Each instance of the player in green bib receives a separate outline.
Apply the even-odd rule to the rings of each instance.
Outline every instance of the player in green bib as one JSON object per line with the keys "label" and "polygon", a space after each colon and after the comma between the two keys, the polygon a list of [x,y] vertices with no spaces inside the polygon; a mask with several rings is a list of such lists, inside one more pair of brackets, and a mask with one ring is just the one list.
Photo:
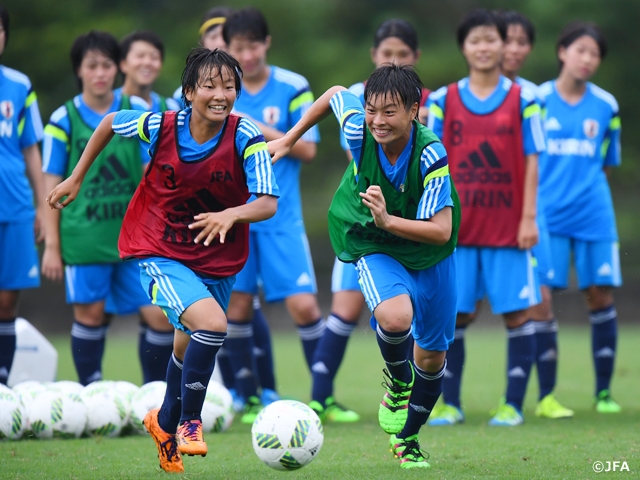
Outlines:
{"label": "player in green bib", "polygon": [[[460,221],[460,205],[448,168],[446,151],[436,136],[417,120],[423,84],[412,67],[387,64],[377,68],[366,83],[364,109],[360,99],[343,87],[333,87],[323,94],[285,136],[268,144],[274,162],[286,155],[303,133],[333,111],[341,126],[353,158],[339,185],[329,209],[329,231],[334,252],[341,261],[356,264],[361,290],[373,315],[371,320],[385,364],[386,392],[379,408],[379,421],[382,428],[391,435],[390,447],[402,468],[429,468],[418,441],[419,430],[426,421],[442,390],[446,351],[453,340],[456,311],[455,249]],[[411,336],[415,339],[414,362],[406,360]]]}

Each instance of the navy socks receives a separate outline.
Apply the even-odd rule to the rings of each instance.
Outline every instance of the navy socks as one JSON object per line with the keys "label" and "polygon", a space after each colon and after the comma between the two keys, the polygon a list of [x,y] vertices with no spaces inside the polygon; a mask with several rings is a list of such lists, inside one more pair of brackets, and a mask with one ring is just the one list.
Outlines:
{"label": "navy socks", "polygon": [[591,323],[592,337],[592,353],[595,370],[596,382],[596,395],[603,390],[609,390],[611,379],[613,375],[616,351],[617,337],[617,313],[614,305],[611,306],[603,309],[589,312],[589,319]]}
{"label": "navy socks", "polygon": [[558,324],[556,318],[548,321],[532,321],[535,330],[536,352],[536,362],[539,386],[539,401],[551,393],[555,389],[557,374],[557,360],[558,356],[557,339]]}
{"label": "navy socks", "polygon": [[418,434],[420,429],[426,422],[442,391],[443,379],[446,366],[446,361],[445,364],[438,372],[432,373],[427,372],[421,369],[414,364],[415,375],[415,379],[409,402],[408,416],[404,428],[397,436],[400,438],[406,438]]}
{"label": "navy socks", "polygon": [[87,385],[92,382],[97,381],[102,379],[101,363],[103,358],[106,332],[108,327],[104,326],[96,327],[91,327],[83,325],[76,321],[74,321],[71,332],[71,346],[72,354],[79,380],[82,385]]}
{"label": "navy socks", "polygon": [[166,390],[164,400],[158,415],[158,421],[161,428],[166,432],[172,434],[176,433],[181,414],[181,392],[183,363],[173,354],[172,354],[166,370]]}
{"label": "navy socks", "polygon": [[535,357],[536,352],[535,333],[533,322],[529,321],[520,326],[515,328],[507,328],[508,344],[507,371],[507,389],[505,397],[506,403],[515,407],[521,412],[526,391],[528,380]]}
{"label": "navy socks", "polygon": [[8,379],[11,369],[15,353],[16,345],[15,317],[11,319],[0,319],[0,384],[7,384]]}
{"label": "navy socks", "polygon": [[401,332],[389,332],[385,330],[378,324],[376,330],[376,337],[383,358],[386,364],[387,369],[393,378],[407,384],[411,382],[412,375],[409,363],[407,359],[408,349],[411,342],[411,329]]}
{"label": "navy socks", "polygon": [[155,330],[147,326],[143,326],[140,331],[139,346],[139,357],[142,368],[143,378],[143,383],[164,380],[166,375],[166,369],[173,350],[173,346],[174,330],[168,332]]}
{"label": "navy socks", "polygon": [[311,371],[313,364],[313,360],[317,345],[325,330],[325,324],[322,318],[321,318],[310,324],[305,326],[298,326],[297,329],[302,342],[304,354],[309,370]]}
{"label": "navy socks", "polygon": [[454,335],[454,342],[450,345],[446,355],[446,369],[443,378],[443,398],[445,403],[449,404],[461,409],[461,402],[460,398],[461,384],[465,360],[465,338],[466,326],[456,327]]}
{"label": "navy socks", "polygon": [[233,381],[237,392],[245,400],[251,396],[257,396],[257,383],[255,373],[255,369],[253,351],[253,329],[251,323],[242,323],[228,319],[227,334],[227,338],[225,344],[225,349],[234,377]]}
{"label": "navy socks", "polygon": [[258,301],[257,309],[254,304],[254,316],[252,321],[253,333],[254,352],[258,382],[262,389],[276,390],[276,386],[270,330],[267,321],[260,308]]}

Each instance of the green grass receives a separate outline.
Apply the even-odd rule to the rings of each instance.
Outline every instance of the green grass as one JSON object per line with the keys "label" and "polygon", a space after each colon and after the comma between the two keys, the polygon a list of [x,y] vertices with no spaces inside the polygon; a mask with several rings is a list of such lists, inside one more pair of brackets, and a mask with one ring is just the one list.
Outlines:
{"label": "green grass", "polygon": [[[326,426],[324,445],[317,459],[299,472],[287,473],[274,471],[263,465],[253,453],[248,426],[236,423],[228,433],[207,435],[210,452],[206,458],[188,457],[184,460],[186,472],[181,478],[253,479],[292,477],[299,479],[342,479],[437,478],[449,479],[472,478],[596,478],[591,465],[596,461],[626,461],[631,472],[601,474],[631,478],[640,473],[640,366],[637,350],[640,343],[640,328],[624,326],[620,329],[619,351],[613,388],[614,396],[624,409],[620,415],[598,415],[592,409],[593,372],[588,328],[562,328],[560,334],[560,365],[557,397],[576,412],[575,419],[558,421],[542,420],[533,416],[538,382],[532,378],[525,406],[526,425],[513,428],[487,427],[488,411],[497,405],[504,389],[505,333],[498,329],[470,328],[467,338],[467,364],[463,387],[463,401],[467,418],[465,425],[453,427],[424,427],[421,433],[422,446],[430,453],[432,468],[428,471],[400,471],[399,466],[388,451],[388,438],[377,425],[377,409],[383,390],[380,384],[382,363],[373,334],[363,328],[354,333],[338,379],[336,393],[339,400],[362,414],[363,420],[359,424]],[[26,440],[0,443],[0,479],[60,478],[68,479],[113,478],[167,478],[157,465],[155,447],[148,437],[138,436],[113,439],[88,438],[75,440]],[[281,393],[306,401],[309,394],[309,379],[298,339],[294,334],[278,334],[274,337],[278,380]],[[140,373],[136,356],[136,338],[113,337],[108,340],[104,365],[106,378],[140,382]],[[54,340],[59,352],[59,379],[76,380],[66,337]]]}

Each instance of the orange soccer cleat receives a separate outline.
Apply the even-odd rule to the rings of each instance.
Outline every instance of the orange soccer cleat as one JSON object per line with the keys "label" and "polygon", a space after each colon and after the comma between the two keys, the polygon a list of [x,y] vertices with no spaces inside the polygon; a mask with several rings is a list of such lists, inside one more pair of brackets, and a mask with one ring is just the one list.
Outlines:
{"label": "orange soccer cleat", "polygon": [[147,413],[143,421],[144,425],[157,445],[158,451],[158,457],[160,461],[160,467],[165,471],[171,473],[184,473],[184,468],[181,456],[175,435],[165,432],[160,426],[158,422],[158,415],[160,408],[151,410]]}

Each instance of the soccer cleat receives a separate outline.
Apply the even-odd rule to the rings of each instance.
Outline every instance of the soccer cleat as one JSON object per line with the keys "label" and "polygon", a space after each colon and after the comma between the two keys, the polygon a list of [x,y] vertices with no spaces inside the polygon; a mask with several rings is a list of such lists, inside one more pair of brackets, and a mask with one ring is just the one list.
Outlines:
{"label": "soccer cleat", "polygon": [[229,389],[229,393],[231,394],[232,398],[232,408],[235,413],[239,413],[243,411],[245,403],[244,399],[239,394],[236,389]]}
{"label": "soccer cleat", "polygon": [[339,423],[350,423],[360,421],[360,416],[356,412],[351,410],[336,402],[334,398],[331,396],[326,399],[324,408],[326,419],[329,421]]}
{"label": "soccer cleat", "polygon": [[434,408],[428,420],[428,425],[433,426],[446,426],[460,424],[464,422],[464,415],[461,409],[453,405],[447,404],[443,404]]}
{"label": "soccer cleat", "polygon": [[426,452],[421,451],[418,439],[418,435],[414,435],[405,439],[398,438],[396,435],[391,435],[390,442],[390,450],[393,454],[395,458],[399,459],[401,468],[405,469],[418,468],[429,468],[430,464],[427,462],[428,454],[424,455]]}
{"label": "soccer cleat", "polygon": [[517,409],[513,406],[505,403],[500,405],[495,414],[489,421],[489,426],[514,426],[521,425],[524,421],[522,413]]}
{"label": "soccer cleat", "polygon": [[178,428],[176,437],[180,454],[193,456],[196,455],[206,456],[208,449],[203,437],[202,428],[202,422],[198,420],[184,421]]}
{"label": "soccer cleat", "polygon": [[598,394],[595,401],[595,408],[598,413],[618,413],[622,410],[619,404],[612,399],[609,390],[601,390]]}
{"label": "soccer cleat", "polygon": [[535,410],[535,416],[553,419],[572,418],[574,414],[573,410],[568,409],[559,403],[552,394],[548,394],[539,401]]}
{"label": "soccer cleat", "polygon": [[259,413],[264,407],[259,398],[255,396],[250,396],[244,406],[243,410],[243,414],[241,418],[241,423],[246,424],[253,424]]}
{"label": "soccer cleat", "polygon": [[393,378],[385,368],[383,372],[387,378],[381,383],[387,390],[383,397],[379,407],[378,418],[381,428],[388,434],[398,434],[402,429],[407,419],[409,399],[414,382],[415,374],[410,363],[412,377],[411,382],[408,384]]}
{"label": "soccer cleat", "polygon": [[325,409],[323,405],[319,402],[315,400],[312,400],[308,405],[318,416],[323,424],[326,420]]}
{"label": "soccer cleat", "polygon": [[160,409],[156,408],[148,412],[143,419],[143,424],[155,442],[158,450],[158,456],[160,463],[160,467],[165,471],[171,473],[184,473],[184,468],[182,460],[175,435],[165,432],[160,426],[158,422],[158,414]]}
{"label": "soccer cleat", "polygon": [[274,390],[270,389],[263,389],[260,396],[261,403],[265,406],[266,406],[276,401],[281,400],[281,398],[279,394]]}

